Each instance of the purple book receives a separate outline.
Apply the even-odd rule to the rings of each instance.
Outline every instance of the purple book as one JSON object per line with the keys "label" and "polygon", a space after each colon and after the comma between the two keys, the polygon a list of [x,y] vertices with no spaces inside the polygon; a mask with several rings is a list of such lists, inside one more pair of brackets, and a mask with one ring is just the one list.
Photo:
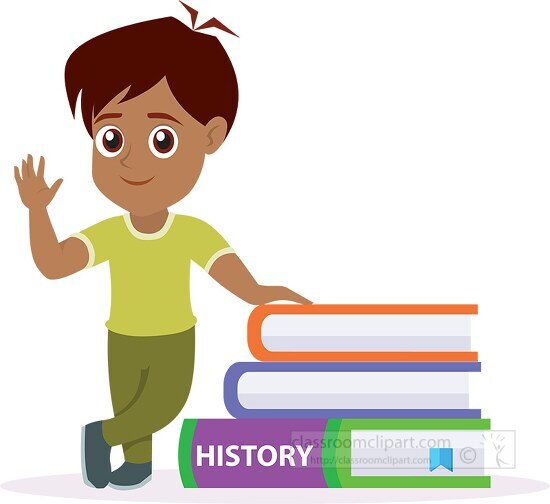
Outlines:
{"label": "purple book", "polygon": [[[461,448],[475,446],[478,459],[483,460],[483,444],[478,442],[490,427],[489,419],[393,419],[185,419],[181,431],[178,455],[181,480],[185,488],[277,488],[379,487],[490,487],[490,478],[485,476],[482,466],[469,464],[461,460],[459,455]],[[430,448],[425,444],[427,440],[448,442],[456,452],[451,471],[447,466],[433,471]],[[398,442],[405,436],[407,440],[406,446]]]}
{"label": "purple book", "polygon": [[226,408],[234,418],[481,418],[480,409],[471,409],[469,405],[468,374],[482,370],[480,362],[352,362],[348,363],[328,362],[324,363],[310,362],[252,362],[234,364],[227,371],[224,382],[224,397]]}

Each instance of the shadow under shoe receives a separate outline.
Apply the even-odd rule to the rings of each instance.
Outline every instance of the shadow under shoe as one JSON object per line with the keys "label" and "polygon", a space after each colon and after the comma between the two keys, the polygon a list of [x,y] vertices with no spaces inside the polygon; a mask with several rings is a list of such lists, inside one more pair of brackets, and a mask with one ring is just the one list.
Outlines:
{"label": "shadow under shoe", "polygon": [[152,479],[152,462],[149,462],[138,464],[128,462],[124,462],[119,468],[111,473],[109,481],[109,486],[116,489],[123,490],[128,490],[142,487]]}
{"label": "shadow under shoe", "polygon": [[109,482],[109,478],[111,474],[111,467],[110,458],[111,446],[107,444],[103,436],[101,420],[86,425],[82,429],[82,452],[81,456],[82,468],[82,473],[85,484],[92,487],[99,488],[105,488]]}

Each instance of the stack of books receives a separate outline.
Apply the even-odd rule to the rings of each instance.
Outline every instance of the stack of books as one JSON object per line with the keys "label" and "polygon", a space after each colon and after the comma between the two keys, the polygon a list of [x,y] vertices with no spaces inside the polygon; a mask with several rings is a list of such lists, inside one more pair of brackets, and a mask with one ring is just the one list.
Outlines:
{"label": "stack of books", "polygon": [[229,368],[224,381],[224,398],[227,409],[235,419],[184,420],[180,442],[180,473],[185,487],[490,487],[490,478],[483,473],[483,433],[490,428],[490,421],[481,417],[481,410],[469,407],[469,376],[482,370],[476,353],[471,351],[471,319],[477,312],[477,305],[263,305],[254,309],[249,319],[248,340],[251,353],[262,362],[237,363]]}

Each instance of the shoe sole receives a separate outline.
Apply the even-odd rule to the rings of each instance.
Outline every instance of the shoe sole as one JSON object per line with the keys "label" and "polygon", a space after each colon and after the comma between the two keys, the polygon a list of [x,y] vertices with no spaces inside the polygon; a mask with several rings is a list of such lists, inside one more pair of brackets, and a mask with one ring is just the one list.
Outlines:
{"label": "shoe sole", "polygon": [[81,429],[81,469],[84,483],[88,486],[92,488],[96,488],[90,481],[88,478],[85,461],[85,427],[84,425]]}
{"label": "shoe sole", "polygon": [[136,489],[142,487],[150,481],[152,480],[152,475],[149,475],[149,476],[139,483],[134,485],[117,485],[113,483],[109,482],[108,486],[114,489],[121,490],[129,490]]}

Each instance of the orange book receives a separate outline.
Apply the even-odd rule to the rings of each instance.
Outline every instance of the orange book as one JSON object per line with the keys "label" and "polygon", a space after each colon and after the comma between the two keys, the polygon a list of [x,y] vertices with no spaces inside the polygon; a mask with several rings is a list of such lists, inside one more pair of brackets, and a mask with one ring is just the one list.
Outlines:
{"label": "orange book", "polygon": [[420,305],[314,304],[310,305],[288,304],[259,305],[251,313],[248,323],[248,344],[253,356],[262,361],[396,361],[478,361],[477,352],[472,352],[470,346],[471,318],[478,313],[478,305]]}

